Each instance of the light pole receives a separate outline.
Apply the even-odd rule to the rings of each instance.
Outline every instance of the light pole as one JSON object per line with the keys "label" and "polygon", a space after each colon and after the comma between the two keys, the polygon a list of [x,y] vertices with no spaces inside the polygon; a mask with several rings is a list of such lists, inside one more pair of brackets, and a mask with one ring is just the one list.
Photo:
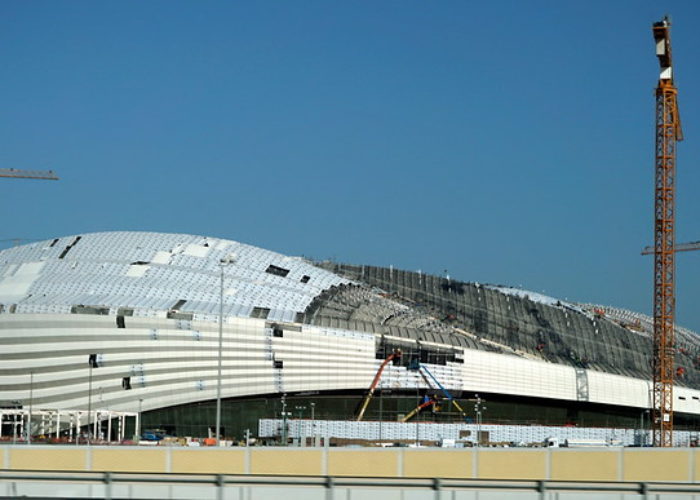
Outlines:
{"label": "light pole", "polygon": [[488,408],[482,405],[486,402],[481,399],[479,395],[475,394],[476,401],[474,407],[475,414],[476,418],[477,427],[476,446],[479,447],[480,445],[481,432],[482,416],[482,412]]}
{"label": "light pole", "polygon": [[310,404],[311,410],[311,420],[312,440],[313,446],[315,446],[316,440],[315,418],[315,402],[311,402]]}
{"label": "light pole", "polygon": [[102,426],[102,422],[104,418],[104,416],[98,412],[101,410],[99,409],[106,410],[103,398],[103,387],[101,386],[97,389],[99,390],[98,403],[96,406],[96,416],[95,420],[94,427],[96,426],[96,435],[97,439],[101,441],[104,440],[104,431]]}
{"label": "light pole", "polygon": [[143,398],[139,398],[139,406],[136,423],[136,427],[135,431],[136,439],[137,445],[141,439],[142,414],[142,406]]}
{"label": "light pole", "polygon": [[306,437],[304,432],[303,431],[303,423],[302,421],[303,417],[303,413],[306,408],[305,406],[295,406],[295,408],[298,412],[299,413],[298,418],[299,419],[298,424],[298,432],[299,446],[304,446],[300,443],[304,442]]}
{"label": "light pole", "polygon": [[383,394],[384,390],[380,387],[379,398],[379,441],[382,441],[383,436],[382,435],[383,413]]}
{"label": "light pole", "polygon": [[[16,444],[17,438],[17,429],[18,425],[20,425],[22,421],[18,422],[18,413],[13,414],[13,444]],[[21,401],[17,401],[16,409],[24,408],[23,407],[23,405]],[[21,436],[20,434],[20,438],[21,440]],[[24,417],[19,416],[22,418]]]}
{"label": "light pole", "polygon": [[92,391],[92,373],[93,367],[97,367],[97,354],[89,354],[89,363],[88,398],[87,425],[87,430],[86,434],[87,438],[87,444],[90,445],[90,433],[91,435],[90,420],[92,407],[91,403]]}
{"label": "light pole", "polygon": [[283,423],[282,428],[282,441],[281,446],[287,446],[287,422],[286,401],[286,393],[283,393],[281,398],[282,412]]}
{"label": "light pole", "polygon": [[32,436],[31,433],[32,411],[33,397],[33,371],[30,371],[30,381],[29,404],[28,422],[27,431],[27,444],[30,445]]}
{"label": "light pole", "polygon": [[648,409],[641,411],[640,425],[641,423],[640,432],[640,446],[647,446],[648,441],[647,440],[647,431],[645,425],[645,415],[649,415],[650,411]]}
{"label": "light pole", "polygon": [[230,255],[223,258],[219,261],[220,275],[219,317],[218,360],[217,383],[216,416],[215,437],[217,446],[220,446],[221,409],[222,372],[223,329],[223,314],[224,284],[224,267],[234,261]]}
{"label": "light pole", "polygon": [[[418,413],[415,418],[416,424],[416,446],[420,446],[420,438],[419,433],[420,429],[419,424],[419,420],[420,414]],[[419,407],[421,403],[419,391],[419,382],[416,382],[416,397],[417,405],[415,406]]]}

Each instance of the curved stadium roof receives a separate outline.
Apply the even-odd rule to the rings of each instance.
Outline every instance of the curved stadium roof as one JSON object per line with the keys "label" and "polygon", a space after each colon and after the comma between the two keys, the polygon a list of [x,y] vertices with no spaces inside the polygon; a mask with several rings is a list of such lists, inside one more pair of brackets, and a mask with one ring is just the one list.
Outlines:
{"label": "curved stadium roof", "polygon": [[85,306],[103,308],[114,314],[118,308],[133,309],[133,315],[154,315],[168,311],[189,314],[198,319],[218,319],[220,296],[220,261],[225,258],[229,264],[225,265],[224,315],[249,317],[253,315],[279,321],[293,321],[323,289],[350,281],[313,266],[302,260],[234,241],[190,235],[136,232],[108,232],[58,238],[0,251],[0,303],[18,313],[69,313],[77,307]]}

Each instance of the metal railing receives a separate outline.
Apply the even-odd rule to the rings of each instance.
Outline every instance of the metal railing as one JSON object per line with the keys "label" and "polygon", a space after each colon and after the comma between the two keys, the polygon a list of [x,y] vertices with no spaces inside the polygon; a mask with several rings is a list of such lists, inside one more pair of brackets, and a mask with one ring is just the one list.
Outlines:
{"label": "metal railing", "polygon": [[[324,490],[326,500],[334,500],[337,490],[359,490],[370,488],[377,490],[421,490],[432,491],[435,499],[439,500],[443,492],[460,491],[522,492],[527,494],[538,493],[540,499],[555,498],[557,493],[569,493],[633,495],[646,499],[665,494],[685,495],[689,498],[700,493],[700,483],[644,482],[615,482],[519,480],[450,479],[442,478],[389,478],[367,477],[241,475],[206,474],[163,474],[96,472],[79,473],[0,470],[0,496],[4,495],[1,489],[12,485],[15,492],[18,485],[43,483],[52,491],[52,484],[100,485],[104,488],[93,496],[110,499],[124,497],[114,492],[118,485],[143,486],[194,486],[216,488],[216,498],[222,499],[226,488],[237,487],[254,488],[248,498],[262,498],[255,495],[255,487],[297,488],[302,487]],[[52,498],[51,494],[41,493],[42,498]],[[343,492],[338,498],[351,497]],[[54,489],[56,497],[63,497],[58,491]],[[139,497],[138,489],[134,494]]]}

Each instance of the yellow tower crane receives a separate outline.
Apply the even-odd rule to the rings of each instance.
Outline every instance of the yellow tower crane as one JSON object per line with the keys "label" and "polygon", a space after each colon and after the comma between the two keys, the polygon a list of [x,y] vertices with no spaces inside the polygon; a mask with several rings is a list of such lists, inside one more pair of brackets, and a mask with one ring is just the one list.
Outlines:
{"label": "yellow tower crane", "polygon": [[9,178],[39,179],[40,180],[60,180],[53,171],[33,171],[13,169],[8,169],[0,168],[0,177]]}
{"label": "yellow tower crane", "polygon": [[677,101],[677,90],[674,85],[670,31],[670,19],[666,16],[662,21],[654,23],[652,28],[660,67],[660,74],[656,91],[655,191],[654,242],[654,297],[653,312],[654,322],[653,345],[653,401],[652,414],[654,446],[669,447],[673,445],[673,395],[675,340],[674,336],[675,292],[674,278],[675,270],[675,217],[676,143],[683,139]]}

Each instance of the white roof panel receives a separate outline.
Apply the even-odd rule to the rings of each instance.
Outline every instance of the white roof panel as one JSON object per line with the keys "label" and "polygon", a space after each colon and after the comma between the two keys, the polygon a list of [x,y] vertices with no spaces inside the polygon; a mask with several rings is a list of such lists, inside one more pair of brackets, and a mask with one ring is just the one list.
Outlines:
{"label": "white roof panel", "polygon": [[[289,320],[305,309],[322,290],[349,281],[330,272],[318,268],[297,257],[292,257],[237,242],[193,235],[139,232],[105,232],[64,237],[0,251],[0,304],[28,305],[16,308],[18,312],[30,309],[38,311],[51,310],[69,311],[72,306],[85,305],[114,308],[122,307],[166,311],[177,306],[177,310],[200,314],[219,313],[220,259],[236,254],[233,262],[224,266],[224,310],[230,315],[249,316],[254,307],[271,309],[271,318]],[[302,284],[301,278],[306,275],[312,279]]]}

